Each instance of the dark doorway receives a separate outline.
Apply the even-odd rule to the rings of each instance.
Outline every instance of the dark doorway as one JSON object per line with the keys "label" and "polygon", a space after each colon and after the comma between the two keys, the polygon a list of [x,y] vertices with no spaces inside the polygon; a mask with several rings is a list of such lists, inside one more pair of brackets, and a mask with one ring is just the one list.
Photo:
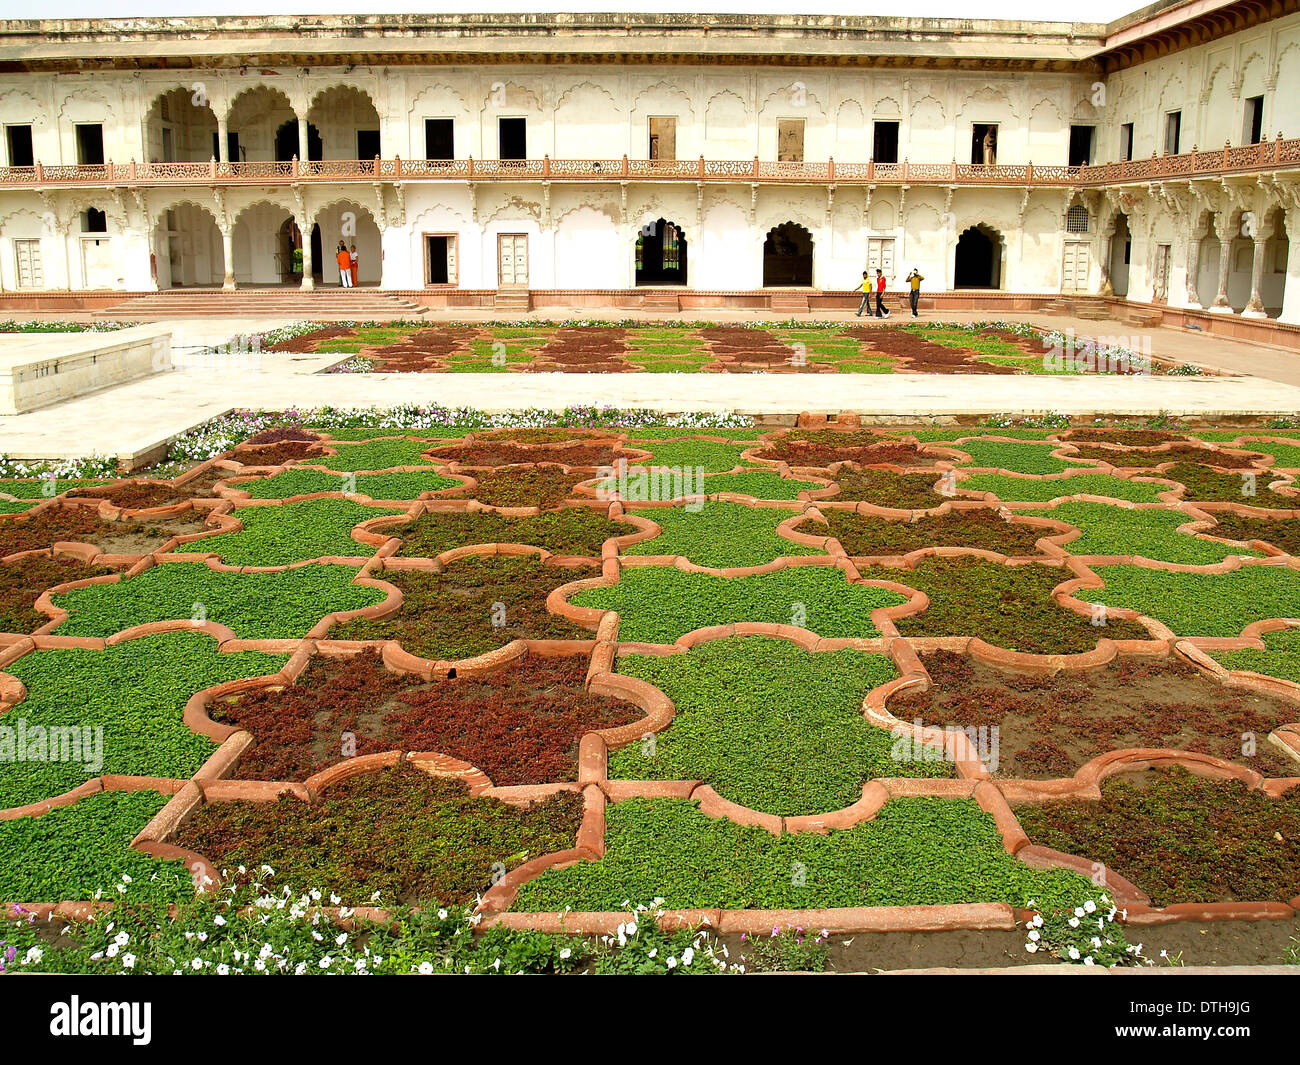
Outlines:
{"label": "dark doorway", "polygon": [[499,118],[499,157],[503,160],[523,160],[527,158],[526,134],[526,118]]}
{"label": "dark doorway", "polygon": [[971,160],[972,164],[994,165],[997,160],[997,142],[998,128],[996,124],[983,124],[977,123],[972,125],[972,145]]}
{"label": "dark doorway", "polygon": [[82,220],[82,232],[87,233],[107,233],[106,215],[104,211],[92,207],[85,211]]}
{"label": "dark doorway", "polygon": [[899,122],[893,121],[876,121],[873,127],[873,144],[872,159],[878,163],[898,163]]}
{"label": "dark doorway", "polygon": [[807,229],[793,222],[786,222],[772,229],[765,239],[763,251],[763,287],[796,286],[811,286],[813,274],[813,238]]}
{"label": "dark doorway", "polygon": [[31,125],[11,125],[6,128],[7,151],[8,165],[15,167],[29,167],[34,166],[34,155],[32,129]]}
{"label": "dark doorway", "polygon": [[1245,109],[1243,135],[1243,144],[1257,144],[1262,140],[1263,126],[1263,96],[1256,96],[1246,99],[1245,104]]}
{"label": "dark doorway", "polygon": [[448,252],[448,237],[431,235],[426,237],[427,247],[428,266],[426,284],[449,284],[450,278]]}
{"label": "dark doorway", "polygon": [[323,276],[323,252],[321,232],[319,225],[315,224],[312,229],[311,238],[312,272],[314,280],[321,280]]}
{"label": "dark doorway", "polygon": [[449,118],[425,119],[425,158],[429,160],[439,160],[448,161],[454,159],[454,121]]}
{"label": "dark doorway", "polygon": [[381,155],[380,130],[358,130],[356,134],[357,148],[357,159],[372,161]]}
{"label": "dark doorway", "polygon": [[685,285],[687,276],[687,242],[680,228],[673,222],[661,218],[643,227],[637,238],[636,246],[635,285]]}
{"label": "dark doorway", "polygon": [[99,124],[79,124],[75,126],[78,161],[78,165],[103,165],[104,161],[103,136],[103,127]]}
{"label": "dark doorway", "polygon": [[[275,155],[276,161],[288,162],[299,154],[298,124],[296,120],[291,120],[282,124],[277,131],[275,142]],[[308,127],[308,161],[318,161],[323,158],[322,141],[317,127],[309,122]]]}
{"label": "dark doorway", "polygon": [[[230,163],[240,162],[239,147],[239,135],[237,131],[227,131],[227,158]],[[215,130],[212,134],[212,157],[219,159],[219,135]]]}
{"label": "dark doorway", "polygon": [[998,233],[981,224],[965,230],[959,238],[955,253],[954,288],[999,288],[1001,269],[1001,242]]}
{"label": "dark doorway", "polygon": [[1092,147],[1095,128],[1089,125],[1071,125],[1070,132],[1068,166],[1086,166],[1092,162]]}

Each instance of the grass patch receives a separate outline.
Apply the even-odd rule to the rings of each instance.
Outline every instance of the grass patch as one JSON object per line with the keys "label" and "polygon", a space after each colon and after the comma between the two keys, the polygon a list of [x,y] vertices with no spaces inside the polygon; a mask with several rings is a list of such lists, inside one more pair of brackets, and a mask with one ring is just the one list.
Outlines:
{"label": "grass patch", "polygon": [[1090,895],[1090,882],[1064,870],[1033,870],[1006,853],[993,819],[970,800],[912,798],[889,801],[875,819],[846,830],[775,837],[762,829],[704,817],[693,802],[674,799],[629,799],[608,807],[607,853],[601,860],[548,871],[522,888],[514,908],[525,912],[574,910],[603,911],[624,909],[625,900],[661,897],[668,908],[788,909],[1004,902],[1023,907],[1032,899],[1041,910],[1063,909]]}
{"label": "grass patch", "polygon": [[219,653],[215,639],[196,633],[170,633],[133,640],[99,650],[65,648],[36,651],[23,657],[5,669],[27,687],[27,697],[4,716],[26,721],[29,732],[35,727],[103,728],[103,765],[98,768],[74,761],[0,761],[0,809],[18,806],[59,795],[102,773],[189,779],[216,748],[211,740],[193,732],[182,723],[182,711],[191,694],[224,681],[273,673],[283,665],[288,656],[253,652]]}
{"label": "grass patch", "polygon": [[1300,684],[1300,626],[1266,634],[1261,638],[1266,646],[1262,649],[1245,649],[1233,651],[1211,652],[1211,656],[1227,669],[1255,672]]}
{"label": "grass patch", "polygon": [[860,799],[863,782],[878,776],[949,776],[952,767],[945,763],[899,762],[890,756],[896,742],[889,732],[867,722],[861,711],[862,700],[871,689],[898,676],[888,656],[851,650],[813,654],[783,640],[749,636],[705,643],[684,654],[664,656],[628,655],[619,660],[617,671],[643,680],[661,689],[676,705],[676,717],[653,741],[626,746],[610,757],[611,778],[637,780],[701,780],[730,800],[753,809],[784,816],[821,813],[840,809]]}
{"label": "grass patch", "polygon": [[681,555],[697,565],[719,568],[761,565],[780,557],[823,553],[819,549],[794,543],[777,535],[777,525],[793,516],[793,512],[774,508],[756,508],[737,503],[708,501],[698,510],[689,510],[684,507],[638,509],[629,512],[656,522],[663,530],[659,536],[627,546],[623,552],[628,555]]}
{"label": "grass patch", "polygon": [[354,476],[350,474],[331,474],[311,469],[291,469],[261,480],[244,482],[236,486],[256,499],[279,499],[322,492],[356,493],[380,500],[414,500],[422,493],[452,488],[462,485],[460,481],[431,472],[392,473]]}
{"label": "grass patch", "polygon": [[1042,512],[1042,516],[1061,520],[1080,528],[1084,535],[1065,544],[1065,550],[1075,555],[1130,555],[1172,563],[1195,565],[1206,565],[1220,562],[1229,555],[1259,555],[1255,551],[1231,547],[1175,531],[1191,519],[1179,511],[1157,510],[1137,510],[1091,502],[1071,501]]}
{"label": "grass patch", "polygon": [[239,566],[268,566],[285,565],[328,556],[369,557],[376,550],[352,538],[351,531],[359,524],[376,516],[398,514],[396,510],[365,506],[346,499],[313,499],[271,506],[250,506],[236,509],[234,514],[244,525],[243,529],[219,534],[183,544],[177,550],[183,553],[216,553],[225,564]]}
{"label": "grass patch", "polygon": [[1050,474],[1062,472],[1070,467],[1070,463],[1053,457],[1051,453],[1057,445],[991,440],[968,440],[959,445],[953,445],[971,456],[973,465],[977,467],[987,467],[1025,474]]}
{"label": "grass patch", "polygon": [[317,457],[313,463],[341,473],[373,470],[383,470],[404,466],[431,465],[430,461],[422,454],[433,445],[425,441],[403,438],[373,439],[363,443],[341,443],[328,445],[338,450],[338,455]]}
{"label": "grass patch", "polygon": [[1081,600],[1134,609],[1163,622],[1179,636],[1237,637],[1250,622],[1269,618],[1300,617],[1300,573],[1283,567],[1252,565],[1222,574],[1167,572],[1118,565],[1092,567],[1107,584],[1104,589],[1081,589],[1074,594]]}
{"label": "grass patch", "polygon": [[213,570],[202,564],[164,563],[150,568],[129,580],[86,586],[55,597],[55,604],[70,613],[57,630],[59,636],[106,637],[136,625],[172,619],[200,619],[227,626],[243,639],[299,638],[329,612],[364,608],[385,599],[381,590],[352,583],[358,571],[348,566],[312,565],[282,571],[242,573]]}
{"label": "grass patch", "polygon": [[1105,474],[1077,474],[1058,480],[1040,480],[994,473],[979,473],[957,481],[957,490],[965,492],[991,492],[1004,502],[1047,502],[1060,497],[1081,494],[1095,495],[1138,503],[1159,503],[1159,493],[1171,490],[1168,485],[1128,480]]}
{"label": "grass patch", "polygon": [[802,566],[755,576],[728,579],[700,573],[686,573],[669,566],[650,566],[624,569],[616,586],[583,590],[571,599],[575,605],[619,612],[620,617],[619,640],[635,642],[672,643],[686,633],[699,628],[745,621],[804,625],[821,636],[873,638],[880,634],[869,619],[871,610],[904,602],[903,597],[889,590],[847,583],[843,570],[830,566]]}

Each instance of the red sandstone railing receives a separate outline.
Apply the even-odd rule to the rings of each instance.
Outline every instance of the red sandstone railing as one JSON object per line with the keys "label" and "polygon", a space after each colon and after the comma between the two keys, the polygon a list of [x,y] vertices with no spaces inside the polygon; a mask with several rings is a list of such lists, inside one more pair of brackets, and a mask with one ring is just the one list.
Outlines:
{"label": "red sandstone railing", "polygon": [[1111,185],[1262,170],[1300,167],[1300,139],[1284,140],[1280,137],[1249,146],[1162,156],[1090,166],[1016,164],[900,163],[775,162],[758,160],[659,160],[621,159],[433,160],[390,159],[223,163],[219,161],[0,167],[0,188],[110,186],[226,185],[313,182],[361,182],[454,181],[458,182],[565,181],[618,181],[807,184],[885,184],[1066,187]]}

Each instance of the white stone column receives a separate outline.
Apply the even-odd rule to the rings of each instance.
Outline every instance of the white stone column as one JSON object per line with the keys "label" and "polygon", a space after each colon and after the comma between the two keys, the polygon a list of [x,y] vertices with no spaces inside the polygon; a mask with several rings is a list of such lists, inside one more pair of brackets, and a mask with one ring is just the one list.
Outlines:
{"label": "white stone column", "polygon": [[[311,236],[314,222],[309,218],[295,217],[295,223],[298,227],[302,242],[302,259],[303,267],[301,285],[302,290],[310,290],[314,289],[312,246]],[[322,254],[324,254],[324,246],[322,246]]]}
{"label": "white stone column", "polygon": [[1250,298],[1242,313],[1242,317],[1249,318],[1266,318],[1261,291],[1267,244],[1262,234],[1257,234],[1253,240],[1253,253]]}
{"label": "white stone column", "polygon": [[1199,265],[1200,251],[1203,241],[1202,237],[1194,237],[1189,240],[1188,247],[1185,278],[1186,306],[1192,309],[1202,309],[1202,303],[1198,290]]}
{"label": "white stone column", "polygon": [[1231,260],[1231,240],[1219,239],[1220,247],[1218,289],[1215,299],[1209,309],[1211,313],[1226,314],[1234,313],[1227,297],[1227,292]]}
{"label": "white stone column", "polygon": [[219,222],[218,226],[222,242],[224,273],[222,286],[224,290],[234,290],[236,286],[234,271],[233,244],[233,226],[225,222]]}
{"label": "white stone column", "polygon": [[217,158],[220,163],[229,163],[228,128],[228,122],[226,116],[218,116],[217,122],[218,128],[218,154]]}
{"label": "white stone column", "polygon": [[1279,321],[1300,325],[1300,208],[1294,208],[1286,212],[1286,231],[1289,240],[1282,308]]}
{"label": "white stone column", "polygon": [[309,159],[308,149],[309,139],[309,123],[305,114],[298,114],[298,137],[299,145],[298,156],[300,167],[305,166]]}

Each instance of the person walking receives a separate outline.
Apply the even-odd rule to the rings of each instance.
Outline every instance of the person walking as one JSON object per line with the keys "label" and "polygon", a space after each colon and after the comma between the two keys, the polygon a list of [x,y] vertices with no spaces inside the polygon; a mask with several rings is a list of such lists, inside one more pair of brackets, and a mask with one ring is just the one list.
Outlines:
{"label": "person walking", "polygon": [[344,243],[340,240],[336,255],[342,287],[347,288],[352,287],[351,259]]}
{"label": "person walking", "polygon": [[870,316],[870,304],[872,296],[873,286],[867,271],[863,271],[860,289],[862,297],[856,316],[861,317],[864,310],[868,311],[868,316]]}
{"label": "person walking", "polygon": [[890,312],[885,308],[883,299],[886,286],[886,280],[881,269],[877,269],[876,274],[876,316],[881,318],[888,317]]}
{"label": "person walking", "polygon": [[357,253],[355,244],[352,244],[349,249],[350,255],[350,263],[351,287],[356,287],[358,283],[359,265],[359,259]]}
{"label": "person walking", "polygon": [[925,279],[920,273],[918,269],[914,266],[906,279],[910,286],[909,296],[911,311],[913,317],[918,317],[919,294],[921,282]]}

